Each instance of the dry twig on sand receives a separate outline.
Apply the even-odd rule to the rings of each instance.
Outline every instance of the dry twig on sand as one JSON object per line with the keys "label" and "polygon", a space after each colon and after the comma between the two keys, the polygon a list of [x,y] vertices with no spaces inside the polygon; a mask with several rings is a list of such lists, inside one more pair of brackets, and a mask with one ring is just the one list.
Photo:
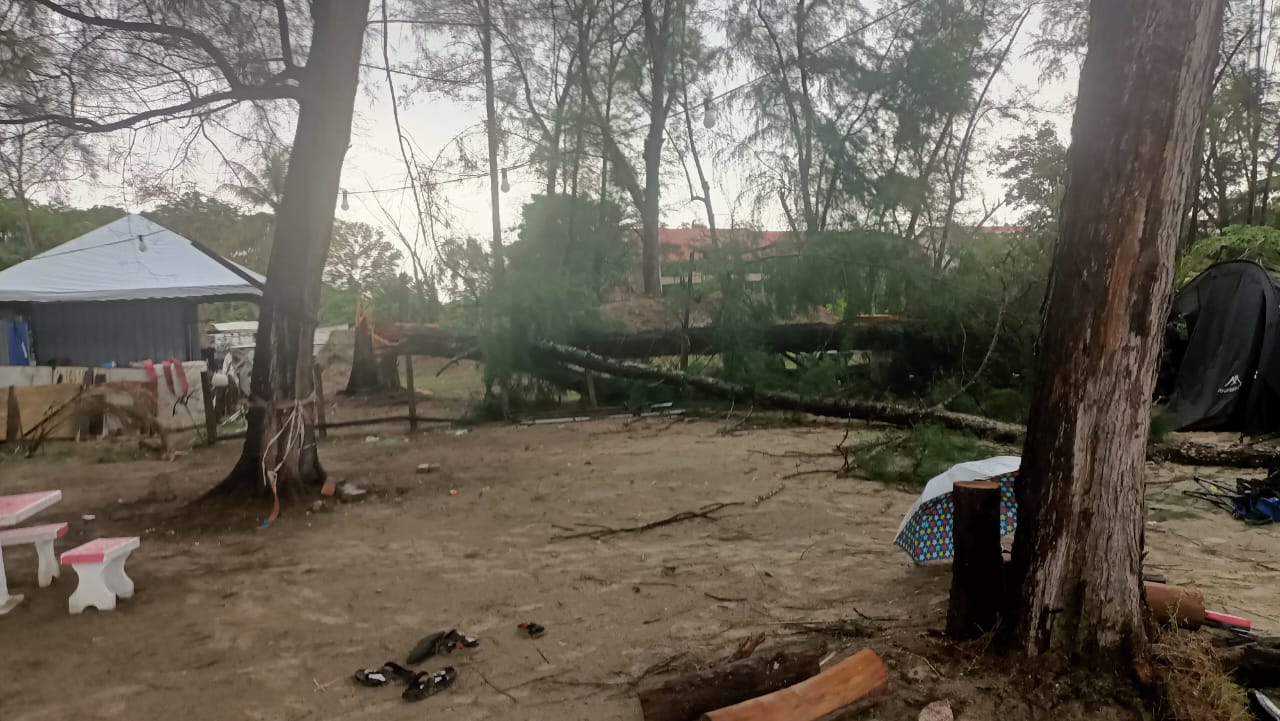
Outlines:
{"label": "dry twig on sand", "polygon": [[[695,519],[718,520],[713,514],[726,508],[737,506],[745,506],[748,502],[736,501],[709,504],[696,511],[684,511],[665,518],[636,526],[617,528],[603,527],[593,530],[551,537],[552,541],[570,540],[580,538],[587,538],[598,540],[614,535],[629,533],[639,533],[661,527]],[[757,506],[775,496],[786,487],[780,486],[754,499],[752,505]]]}

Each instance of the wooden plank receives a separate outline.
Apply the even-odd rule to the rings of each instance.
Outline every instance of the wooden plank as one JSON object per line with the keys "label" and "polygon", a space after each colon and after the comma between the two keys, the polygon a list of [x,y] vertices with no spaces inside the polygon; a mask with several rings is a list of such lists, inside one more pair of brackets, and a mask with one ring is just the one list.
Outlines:
{"label": "wooden plank", "polygon": [[879,656],[869,649],[863,650],[813,677],[777,691],[708,713],[702,717],[703,721],[812,721],[849,705],[885,687],[888,681],[887,668]]}
{"label": "wooden plank", "polygon": [[[60,409],[82,390],[78,383],[63,383],[59,384],[15,388],[20,417],[25,421],[24,425],[27,431],[34,428],[48,415]],[[56,422],[47,437],[53,439],[75,439],[80,423],[72,413]]]}
{"label": "wooden plank", "polygon": [[21,437],[22,427],[20,411],[15,386],[8,386],[4,411],[5,442],[16,443]]}

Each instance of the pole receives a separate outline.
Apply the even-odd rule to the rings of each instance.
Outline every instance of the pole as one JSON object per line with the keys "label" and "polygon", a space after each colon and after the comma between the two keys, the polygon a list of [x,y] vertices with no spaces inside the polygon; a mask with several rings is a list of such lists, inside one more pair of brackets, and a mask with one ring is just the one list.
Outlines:
{"label": "pole", "polygon": [[414,376],[413,355],[405,355],[406,369],[406,384],[408,392],[408,400],[409,424],[411,432],[416,432],[418,428],[417,408],[416,406],[417,394]]}
{"label": "pole", "polygon": [[320,438],[327,438],[327,431],[326,426],[327,422],[325,400],[322,378],[322,368],[317,364],[313,364],[313,382],[315,393],[315,403],[317,426],[318,433]]}
{"label": "pole", "polygon": [[216,415],[210,371],[206,370],[200,373],[200,382],[203,401],[206,441],[206,445],[213,445],[217,439],[217,429],[218,419]]}

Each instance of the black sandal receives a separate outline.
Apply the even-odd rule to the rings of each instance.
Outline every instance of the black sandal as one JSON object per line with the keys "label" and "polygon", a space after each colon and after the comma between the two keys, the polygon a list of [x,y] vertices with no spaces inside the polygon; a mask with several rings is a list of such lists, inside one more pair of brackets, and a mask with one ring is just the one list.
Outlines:
{"label": "black sandal", "polygon": [[461,633],[454,628],[446,632],[442,631],[430,634],[419,641],[407,656],[406,663],[410,665],[416,665],[435,655],[450,653],[455,649],[466,648],[476,648],[479,644],[479,640]]}
{"label": "black sandal", "polygon": [[408,681],[414,677],[413,672],[393,662],[388,661],[380,669],[360,669],[355,672],[354,679],[357,683],[369,687],[381,687],[393,681]]}
{"label": "black sandal", "polygon": [[419,701],[436,694],[452,686],[457,676],[457,670],[453,667],[448,667],[436,672],[423,671],[413,676],[405,690],[402,694],[402,698],[407,701]]}
{"label": "black sandal", "polygon": [[522,629],[532,638],[538,638],[545,634],[546,629],[542,626],[534,622],[525,622],[518,624],[518,628]]}

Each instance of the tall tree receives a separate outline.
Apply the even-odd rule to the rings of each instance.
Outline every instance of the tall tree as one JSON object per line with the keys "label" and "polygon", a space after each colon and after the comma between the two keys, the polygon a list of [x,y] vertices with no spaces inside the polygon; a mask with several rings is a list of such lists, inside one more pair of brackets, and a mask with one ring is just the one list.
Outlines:
{"label": "tall tree", "polygon": [[1109,670],[1131,669],[1145,638],[1140,616],[1143,473],[1147,430],[1161,335],[1174,273],[1174,257],[1191,175],[1196,134],[1202,120],[1220,34],[1221,0],[1124,0],[1092,0],[1088,52],[1081,73],[1065,197],[1048,289],[1037,366],[1038,373],[1018,488],[1019,526],[1013,553],[1015,597],[1008,631],[1017,648],[1031,655],[1053,652]]}
{"label": "tall tree", "polygon": [[293,495],[306,483],[324,478],[313,439],[311,354],[321,278],[330,240],[340,169],[348,146],[369,0],[312,0],[307,4],[284,0],[249,4],[227,0],[177,4],[132,0],[78,3],[32,0],[22,12],[0,14],[0,33],[47,52],[4,74],[5,92],[0,92],[0,125],[34,126],[53,125],[85,133],[103,133],[182,119],[194,139],[215,116],[241,104],[288,98],[297,102],[298,116],[262,301],[251,388],[253,399],[245,445],[239,462],[217,490],[244,495]]}

